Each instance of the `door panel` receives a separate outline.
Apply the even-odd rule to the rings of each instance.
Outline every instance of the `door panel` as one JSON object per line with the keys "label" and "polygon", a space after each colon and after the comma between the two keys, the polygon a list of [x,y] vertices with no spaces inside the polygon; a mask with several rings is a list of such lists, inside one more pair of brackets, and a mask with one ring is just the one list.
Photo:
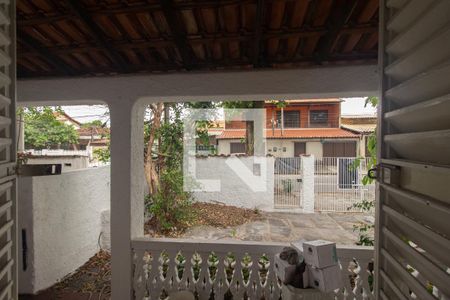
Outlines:
{"label": "door panel", "polygon": [[246,145],[244,143],[238,142],[234,142],[230,143],[230,154],[237,154],[246,153]]}
{"label": "door panel", "polygon": [[447,271],[450,266],[450,120],[450,18],[450,0],[422,0],[394,1],[381,1],[380,12],[380,70],[382,70],[380,115],[378,129],[379,161],[378,182],[376,238],[376,292],[379,299],[399,299],[403,298],[432,299],[450,297],[450,276]]}
{"label": "door panel", "polygon": [[323,157],[355,157],[356,155],[356,142],[327,142],[323,144]]}
{"label": "door panel", "polygon": [[294,142],[294,156],[297,157],[303,154],[306,154],[306,143],[304,142]]}

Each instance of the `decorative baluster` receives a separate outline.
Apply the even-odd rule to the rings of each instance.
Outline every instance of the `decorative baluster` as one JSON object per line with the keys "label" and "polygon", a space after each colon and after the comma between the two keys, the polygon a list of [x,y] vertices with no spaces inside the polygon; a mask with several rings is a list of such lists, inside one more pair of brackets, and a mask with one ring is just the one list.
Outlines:
{"label": "decorative baluster", "polygon": [[216,253],[217,257],[217,266],[215,282],[214,287],[215,295],[216,299],[224,299],[224,294],[228,291],[229,287],[229,285],[227,279],[225,264],[226,254],[224,253]]}
{"label": "decorative baluster", "polygon": [[344,258],[340,260],[341,268],[342,280],[344,284],[344,299],[354,299],[356,295],[354,293],[352,285],[352,281],[351,276],[355,275],[349,271],[349,266],[351,261],[353,263],[352,259]]}
{"label": "decorative baluster", "polygon": [[194,253],[190,251],[188,252],[183,252],[184,258],[184,269],[182,277],[180,280],[179,289],[180,290],[186,289],[191,291],[194,292],[195,288],[193,282],[194,280],[192,260]]}
{"label": "decorative baluster", "polygon": [[234,268],[233,277],[230,283],[230,289],[232,293],[233,297],[233,299],[241,299],[244,297],[240,293],[242,289],[243,288],[239,285],[242,285],[243,278],[242,273],[242,265],[241,265],[243,254],[239,253],[233,253],[234,261]]}
{"label": "decorative baluster", "polygon": [[246,285],[247,287],[247,294],[250,299],[258,299],[256,293],[259,283],[260,279],[259,278],[259,261],[261,258],[260,254],[253,254],[251,257],[251,261],[248,267],[249,268],[249,272],[248,281]]}
{"label": "decorative baluster", "polygon": [[139,250],[135,251],[133,256],[134,264],[134,272],[133,285],[135,297],[136,300],[143,300],[145,295],[145,286],[146,280],[144,272],[145,264],[143,257],[144,255],[144,251],[142,250]]}
{"label": "decorative baluster", "polygon": [[151,282],[152,290],[151,288],[150,293],[151,299],[159,299],[160,295],[162,291],[162,287],[164,278],[163,275],[161,258],[162,252],[156,251],[152,251],[151,254],[152,255],[151,272],[152,276],[148,279],[152,281]]}
{"label": "decorative baluster", "polygon": [[360,284],[361,284],[360,288],[362,289],[362,293],[361,298],[364,299],[374,299],[374,297],[373,293],[370,288],[369,281],[369,276],[371,276],[368,266],[371,261],[369,260],[364,259],[360,259],[358,262],[361,268],[359,275],[361,279]]}
{"label": "decorative baluster", "polygon": [[267,277],[266,285],[265,283],[264,290],[264,294],[266,298],[271,299],[277,299],[280,294],[280,287],[278,283],[278,280],[273,269],[274,263],[274,255],[270,255],[269,258],[269,262],[267,274],[266,279]]}

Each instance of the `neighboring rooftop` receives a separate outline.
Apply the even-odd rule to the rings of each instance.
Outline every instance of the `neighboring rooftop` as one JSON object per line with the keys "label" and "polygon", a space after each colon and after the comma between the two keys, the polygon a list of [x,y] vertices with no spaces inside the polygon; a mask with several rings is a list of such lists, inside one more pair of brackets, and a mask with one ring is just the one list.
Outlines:
{"label": "neighboring rooftop", "polygon": [[352,132],[360,134],[365,134],[374,132],[376,128],[377,124],[377,114],[356,114],[358,115],[352,114],[354,115],[341,115],[341,128],[352,131]]}
{"label": "neighboring rooftop", "polygon": [[371,133],[375,132],[376,126],[376,124],[342,124],[341,127],[343,129],[349,130],[355,133],[364,134]]}
{"label": "neighboring rooftop", "polygon": [[347,119],[364,119],[377,118],[377,114],[376,113],[370,114],[342,114],[342,116],[340,117]]}
{"label": "neighboring rooftop", "polygon": [[[356,138],[359,136],[347,130],[337,128],[310,128],[306,129],[283,129],[285,130],[277,129],[274,130],[270,129],[265,129],[265,138],[270,139],[281,139],[302,138],[306,139],[321,138]],[[240,139],[245,138],[245,129],[229,129],[223,131],[216,139]]]}
{"label": "neighboring rooftop", "polygon": [[[288,100],[284,100],[286,103],[291,104],[305,104],[324,103],[339,103],[344,101],[338,98],[322,98],[316,99],[318,98],[315,99],[302,99]],[[267,104],[275,103],[280,100],[268,100],[264,102]]]}

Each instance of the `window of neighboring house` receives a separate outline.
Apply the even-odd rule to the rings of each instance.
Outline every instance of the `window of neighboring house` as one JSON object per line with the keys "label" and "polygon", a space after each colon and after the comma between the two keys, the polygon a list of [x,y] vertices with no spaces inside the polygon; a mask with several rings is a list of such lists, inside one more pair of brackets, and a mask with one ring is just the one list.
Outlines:
{"label": "window of neighboring house", "polygon": [[[283,115],[284,119],[284,128],[300,128],[300,111],[284,111]],[[281,111],[277,111],[277,127],[281,129]]]}
{"label": "window of neighboring house", "polygon": [[312,127],[316,126],[319,127],[324,127],[328,126],[328,110],[314,110],[310,111],[310,125],[314,125]]}
{"label": "window of neighboring house", "polygon": [[230,145],[230,154],[242,153],[246,153],[246,148],[244,143],[238,142],[231,142]]}

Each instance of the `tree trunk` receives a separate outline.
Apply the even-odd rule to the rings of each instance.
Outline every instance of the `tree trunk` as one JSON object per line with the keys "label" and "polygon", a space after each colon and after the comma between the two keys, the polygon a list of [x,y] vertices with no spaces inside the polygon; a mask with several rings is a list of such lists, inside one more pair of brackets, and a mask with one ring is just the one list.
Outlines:
{"label": "tree trunk", "polygon": [[[249,157],[254,155],[255,144],[254,135],[254,121],[247,121],[245,122],[246,132],[246,136],[245,140],[246,148],[246,153]],[[253,101],[253,108],[257,109],[260,108],[264,108],[264,101]]]}
{"label": "tree trunk", "polygon": [[145,173],[146,179],[149,189],[149,194],[154,194],[157,190],[159,184],[159,180],[156,163],[153,161],[152,154],[152,148],[155,141],[156,132],[161,126],[161,119],[164,107],[162,102],[150,105],[150,109],[152,113],[152,118],[149,125],[149,138],[146,147],[146,152],[144,166]]}

